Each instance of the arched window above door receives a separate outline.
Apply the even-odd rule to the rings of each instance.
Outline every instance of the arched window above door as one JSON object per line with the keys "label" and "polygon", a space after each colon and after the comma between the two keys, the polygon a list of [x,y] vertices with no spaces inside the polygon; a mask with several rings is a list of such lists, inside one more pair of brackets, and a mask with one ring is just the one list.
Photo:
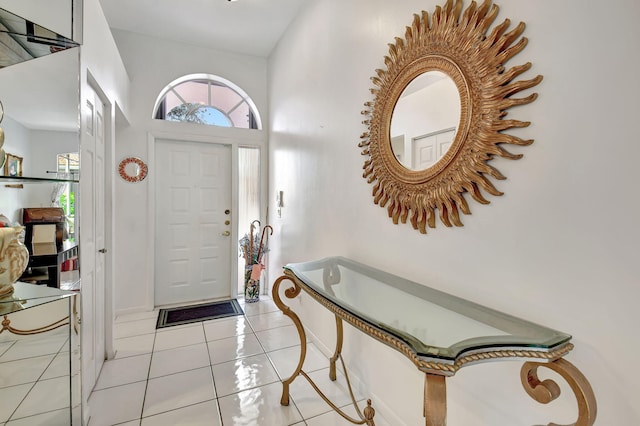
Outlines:
{"label": "arched window above door", "polygon": [[158,96],[154,107],[153,118],[162,120],[186,122],[217,126],[253,129],[261,129],[261,120],[254,103],[248,95],[238,86],[226,79],[210,74],[191,74],[175,80],[165,87]]}

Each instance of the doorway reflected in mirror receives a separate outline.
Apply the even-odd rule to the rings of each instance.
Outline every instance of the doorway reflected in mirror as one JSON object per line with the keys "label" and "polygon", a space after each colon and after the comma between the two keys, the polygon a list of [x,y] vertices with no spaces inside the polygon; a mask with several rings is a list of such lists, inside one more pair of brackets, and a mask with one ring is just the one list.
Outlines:
{"label": "doorway reflected in mirror", "polygon": [[390,138],[394,154],[400,163],[410,170],[424,170],[430,167],[443,157],[451,146],[455,137],[455,130],[459,124],[460,118],[460,96],[454,81],[444,73],[439,71],[429,71],[421,74],[411,81],[403,91],[394,108],[390,129]]}

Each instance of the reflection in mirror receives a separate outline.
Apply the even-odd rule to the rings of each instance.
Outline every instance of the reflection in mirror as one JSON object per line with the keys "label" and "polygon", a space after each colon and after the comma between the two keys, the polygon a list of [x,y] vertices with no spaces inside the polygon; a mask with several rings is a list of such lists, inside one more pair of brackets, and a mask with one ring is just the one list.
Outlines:
{"label": "reflection in mirror", "polygon": [[405,167],[412,170],[425,170],[432,166],[447,152],[455,137],[455,131],[460,120],[460,95],[453,79],[441,71],[429,71],[421,74],[411,81],[403,91],[394,108],[390,129],[390,139],[393,152],[397,160]]}
{"label": "reflection in mirror", "polygon": [[78,46],[78,43],[62,35],[50,30],[22,17],[12,13],[0,7],[0,67],[6,67]]}
{"label": "reflection in mirror", "polygon": [[[78,113],[79,87],[79,49],[69,49],[0,69],[0,95],[5,114],[1,124],[5,138],[4,149],[10,153],[23,158],[23,177],[40,179],[24,183],[24,189],[18,190],[0,185],[0,214],[4,214],[11,223],[23,223],[23,208],[51,207],[58,203],[68,207],[65,213],[68,237],[78,239],[79,235],[74,235],[73,217],[76,183],[60,185],[49,180],[55,178],[61,170],[60,154],[77,153],[79,149]],[[58,424],[81,425],[79,373],[79,337],[75,328],[71,334],[69,325],[55,329],[46,334],[40,333],[30,336],[18,336],[25,344],[23,354],[25,366],[29,360],[40,358],[38,339],[51,339],[60,337],[65,344],[66,350],[61,349],[48,370],[41,377],[46,378],[55,372],[55,379],[48,379],[56,388],[56,396],[50,397],[62,403],[57,408],[68,410],[69,416]],[[47,265],[41,268],[35,266],[31,267],[33,281],[49,280],[54,271],[60,273],[60,287],[66,287],[66,283],[78,287],[77,258],[70,258],[54,268]],[[60,315],[49,313],[41,314],[40,307],[36,310],[26,309],[11,315],[16,316],[22,315],[32,326],[22,325],[18,319],[12,322],[16,328],[34,328],[43,326],[60,319]],[[47,407],[38,396],[36,391],[46,383],[37,377],[29,387],[35,390],[18,399],[15,406],[6,406],[13,418],[20,417],[21,407]],[[13,375],[8,370],[0,373],[0,382],[7,384]],[[64,171],[70,172],[78,169],[77,160],[75,164],[69,163]],[[48,289],[45,285],[24,284],[41,291]],[[5,331],[1,337],[5,339],[13,339],[17,337]],[[69,315],[69,306],[65,305],[65,315]],[[54,302],[47,305],[59,304],[63,302]]]}
{"label": "reflection in mirror", "polygon": [[[14,285],[14,293],[0,299],[0,315],[5,316],[0,333],[0,341],[5,348],[2,357],[0,375],[2,392],[9,393],[20,391],[20,398],[4,398],[2,414],[9,424],[81,425],[81,419],[79,393],[69,386],[69,382],[77,382],[79,374],[77,370],[80,341],[77,326],[77,295],[70,292],[62,292],[57,289],[19,282]],[[35,368],[39,369],[39,374],[25,374]],[[43,388],[51,390],[43,398]],[[40,422],[34,419],[45,419]],[[76,416],[71,408],[75,408]]]}
{"label": "reflection in mirror", "polygon": [[[79,77],[79,49],[69,49],[62,52],[14,65],[0,70],[0,95],[4,108],[4,118],[1,125],[5,138],[3,150],[23,158],[22,166],[23,176],[28,178],[55,179],[59,173],[58,155],[62,153],[77,152],[79,147],[78,119]],[[1,213],[8,217],[11,222],[20,222],[22,209],[30,207],[51,207],[60,201],[52,199],[58,188],[54,183],[26,184],[21,192],[0,186],[0,197],[3,201]]]}

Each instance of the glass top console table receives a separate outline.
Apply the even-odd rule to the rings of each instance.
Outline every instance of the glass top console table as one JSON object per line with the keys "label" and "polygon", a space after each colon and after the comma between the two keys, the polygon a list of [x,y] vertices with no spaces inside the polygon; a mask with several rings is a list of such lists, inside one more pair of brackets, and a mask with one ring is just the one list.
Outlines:
{"label": "glass top console table", "polygon": [[[522,384],[529,395],[541,403],[546,403],[559,397],[560,389],[552,380],[539,381],[537,374],[538,367],[550,368],[567,380],[578,401],[578,419],[574,426],[591,426],[595,422],[596,410],[595,396],[587,380],[577,368],[563,358],[573,347],[570,335],[520,319],[341,257],[331,257],[317,261],[285,265],[283,274],[273,285],[273,301],[295,324],[301,340],[301,356],[296,370],[283,384],[282,405],[289,405],[289,384],[300,375],[304,376],[330,406],[351,423],[373,425],[375,412],[369,400],[364,410],[360,410],[352,396],[359,418],[353,418],[337,408],[311,380],[302,368],[306,354],[306,337],[304,328],[299,318],[283,301],[280,294],[280,285],[287,280],[292,285],[283,292],[287,298],[296,298],[302,290],[335,315],[337,331],[336,349],[330,360],[330,379],[336,380],[336,361],[342,357],[343,320],[373,338],[401,352],[425,374],[424,414],[427,426],[446,426],[446,378],[454,375],[462,367],[484,361],[504,359],[520,359],[525,361],[521,371]],[[350,387],[348,375],[345,368],[345,376]]]}

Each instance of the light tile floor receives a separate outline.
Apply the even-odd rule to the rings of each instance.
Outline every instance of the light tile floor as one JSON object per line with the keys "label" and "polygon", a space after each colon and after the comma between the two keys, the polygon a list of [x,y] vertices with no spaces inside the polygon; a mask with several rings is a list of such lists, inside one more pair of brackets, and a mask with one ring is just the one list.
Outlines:
{"label": "light tile floor", "polygon": [[[239,299],[245,315],[155,330],[157,311],[118,318],[114,332],[116,355],[113,360],[106,361],[90,399],[91,415],[89,426],[119,425],[130,426],[198,425],[207,426],[317,426],[350,425],[322,400],[303,377],[298,377],[290,387],[290,406],[280,406],[281,378],[288,378],[298,364],[300,347],[298,335],[290,319],[281,313],[270,298],[263,296],[259,302],[248,305]],[[357,416],[350,404],[346,382],[341,374],[335,383],[328,379],[328,359],[314,344],[308,343],[304,369],[330,398],[352,416]],[[377,426],[389,425],[378,411],[375,418]],[[356,390],[356,399],[364,399]]]}
{"label": "light tile floor", "polygon": [[8,331],[0,336],[0,425],[14,426],[23,425],[68,425],[70,396],[69,391],[69,360],[68,329],[64,327],[47,332],[33,335],[21,336],[12,334]]}

